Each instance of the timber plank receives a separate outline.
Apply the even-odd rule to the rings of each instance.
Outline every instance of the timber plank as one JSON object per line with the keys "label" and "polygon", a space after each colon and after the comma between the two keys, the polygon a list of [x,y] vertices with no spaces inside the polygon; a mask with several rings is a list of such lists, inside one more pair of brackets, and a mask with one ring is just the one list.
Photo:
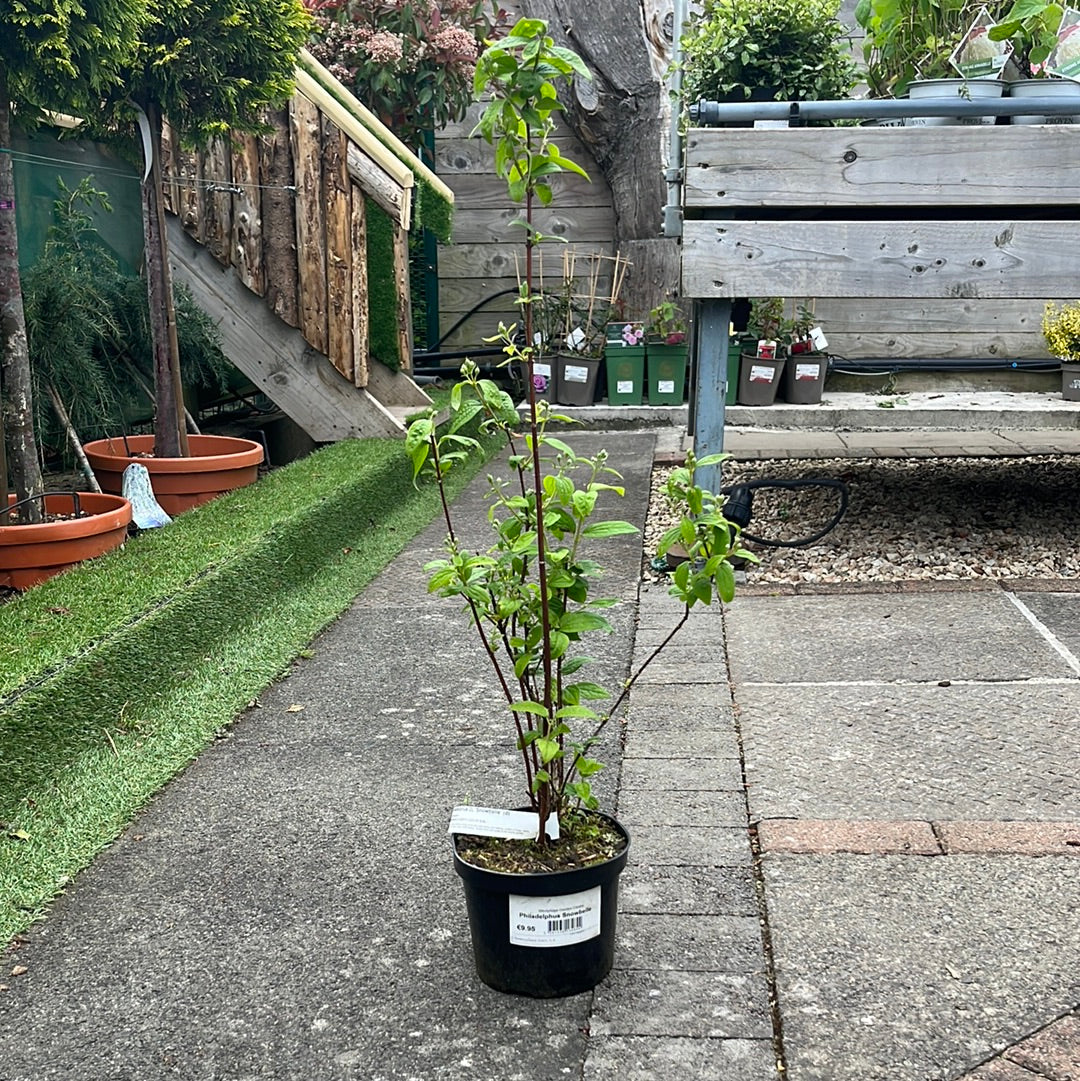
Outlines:
{"label": "timber plank", "polygon": [[203,206],[203,230],[202,239],[205,246],[223,266],[230,266],[232,262],[232,156],[229,139],[220,136],[210,140],[205,149],[200,154],[204,184]]}
{"label": "timber plank", "polygon": [[354,179],[360,186],[391,218],[395,223],[407,225],[406,216],[406,190],[372,158],[358,146],[350,142],[348,146],[347,157],[348,169]]}
{"label": "timber plank", "polygon": [[397,335],[398,356],[401,371],[406,372],[411,371],[413,342],[411,310],[411,290],[409,256],[408,233],[407,229],[395,224],[393,228],[393,265],[395,280]]}
{"label": "timber plank", "polygon": [[262,193],[262,244],[266,302],[271,311],[293,328],[299,326],[297,234],[294,179],[290,138],[288,108],[271,111],[266,118],[272,130],[258,137],[260,181],[265,186]]}
{"label": "timber plank", "polygon": [[718,210],[740,207],[951,206],[1037,204],[1075,204],[1080,202],[1080,126],[1060,125],[969,126],[900,128],[692,129],[687,139],[685,206]]}
{"label": "timber plank", "polygon": [[698,298],[753,296],[1022,298],[1040,299],[1060,294],[1075,283],[1076,251],[1080,249],[1080,221],[879,221],[863,222],[687,221],[684,228],[683,294]]}
{"label": "timber plank", "polygon": [[296,217],[299,282],[299,326],[306,339],[315,349],[325,354],[328,349],[326,254],[325,223],[322,194],[320,130],[320,116],[318,110],[302,95],[296,94],[290,102],[290,124],[296,191]]}
{"label": "timber plank", "polygon": [[[519,237],[512,242],[497,244],[456,244],[440,247],[438,255],[438,264],[441,290],[445,279],[495,279],[510,278],[517,280],[520,266],[523,275],[524,267],[524,246]],[[552,252],[552,258],[560,258],[564,247],[577,252],[582,259],[592,254],[612,255],[613,250],[610,242],[584,245],[552,245],[545,249]]]}
{"label": "timber plank", "polygon": [[[580,242],[611,243],[614,225],[614,214],[609,207],[559,208],[552,207],[537,211],[534,215],[534,225],[542,233],[557,237],[570,238]],[[462,207],[454,215],[453,242],[463,244],[514,243],[523,249],[524,230],[510,223],[522,217],[522,208],[514,207],[500,210]]]}
{"label": "timber plank", "polygon": [[260,296],[265,295],[266,287],[263,271],[262,248],[261,191],[259,184],[259,151],[257,138],[253,134],[235,132],[233,136],[232,167],[232,179],[235,187],[232,210],[232,241],[233,261],[236,271],[246,286]]}
{"label": "timber plank", "polygon": [[367,213],[366,198],[360,187],[354,183],[352,187],[351,210],[352,286],[353,377],[356,387],[368,386],[370,371],[370,323],[367,254]]}
{"label": "timber plank", "polygon": [[323,196],[326,216],[326,251],[328,342],[328,356],[332,364],[346,378],[355,383],[353,346],[352,225],[351,191],[352,187],[346,162],[348,140],[340,129],[323,115],[321,123]]}

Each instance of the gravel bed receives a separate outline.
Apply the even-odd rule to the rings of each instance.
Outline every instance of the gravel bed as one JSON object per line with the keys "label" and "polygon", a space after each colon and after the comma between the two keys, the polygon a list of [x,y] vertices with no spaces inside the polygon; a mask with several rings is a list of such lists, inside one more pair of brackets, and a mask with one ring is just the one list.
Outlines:
{"label": "gravel bed", "polygon": [[[774,548],[758,543],[747,544],[762,560],[746,567],[748,583],[804,584],[992,579],[1075,579],[1080,577],[1080,459],[1069,456],[1042,456],[1025,458],[843,459],[725,463],[724,486],[761,479],[838,478],[848,485],[849,505],[842,521],[818,541],[804,547]],[[748,532],[763,539],[781,540],[810,535],[826,525],[839,506],[836,490],[809,488],[797,491],[771,490],[756,491]],[[645,549],[650,555],[673,518],[662,490],[671,467],[654,469]],[[646,573],[657,578],[646,560]]]}

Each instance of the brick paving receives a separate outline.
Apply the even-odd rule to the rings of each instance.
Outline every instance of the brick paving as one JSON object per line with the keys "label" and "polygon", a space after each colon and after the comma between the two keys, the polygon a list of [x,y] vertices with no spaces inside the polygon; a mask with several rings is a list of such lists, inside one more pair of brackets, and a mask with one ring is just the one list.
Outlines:
{"label": "brick paving", "polygon": [[1049,1024],[964,1076],[958,1081],[1080,1081],[1080,1016],[1072,1013]]}

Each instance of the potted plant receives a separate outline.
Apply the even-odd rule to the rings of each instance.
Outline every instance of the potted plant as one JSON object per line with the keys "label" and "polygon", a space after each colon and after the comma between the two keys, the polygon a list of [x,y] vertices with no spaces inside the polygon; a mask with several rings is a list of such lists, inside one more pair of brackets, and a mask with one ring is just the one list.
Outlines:
{"label": "potted plant", "polygon": [[790,334],[792,325],[784,316],[784,298],[773,297],[752,299],[747,327],[748,349],[740,355],[738,404],[757,406],[771,405],[775,400],[786,362],[786,342]]}
{"label": "potted plant", "polygon": [[629,320],[619,320],[608,323],[605,344],[605,357],[608,402],[612,405],[641,405],[643,401],[646,351],[645,324],[641,321]]}
{"label": "potted plant", "polygon": [[[405,442],[415,478],[428,474],[441,488],[447,528],[446,557],[430,564],[429,592],[461,599],[492,670],[520,767],[520,792],[509,800],[523,811],[457,807],[451,819],[454,865],[464,884],[477,973],[498,990],[543,997],[580,993],[595,985],[612,968],[618,879],[628,857],[629,835],[616,820],[601,813],[589,779],[604,767],[594,754],[599,740],[655,651],[615,694],[584,677],[586,640],[611,629],[604,613],[612,602],[594,593],[601,570],[596,553],[604,540],[636,531],[630,524],[610,519],[604,502],[619,494],[618,477],[605,452],[586,459],[548,431],[549,406],[530,390],[524,438],[517,434],[518,414],[509,395],[467,363],[451,396],[449,425],[441,430],[430,414],[412,422]],[[531,332],[533,201],[553,172],[581,169],[550,143],[558,103],[557,82],[588,72],[575,52],[555,47],[541,20],[524,19],[479,58],[476,88],[492,95],[477,130],[497,148],[496,165],[515,199],[525,203],[526,273],[521,293],[527,330],[523,344],[511,326],[498,333],[507,361],[530,370],[537,352]],[[686,516],[662,541],[664,550],[678,539],[692,555],[675,573],[672,592],[684,605],[680,627],[694,604],[733,597],[737,531],[722,517],[721,499],[695,484],[696,461],[691,454],[668,488]],[[465,546],[443,486],[448,470],[477,447],[465,426],[477,419],[506,438],[510,478],[491,478],[491,505],[482,512],[492,531],[492,544],[475,552]]]}
{"label": "potted plant", "polygon": [[[1022,77],[1009,83],[1009,97],[1080,97],[1080,84],[1075,78],[1080,72],[1080,19],[1075,11],[1065,11],[1061,4],[1042,2],[1014,4],[998,23],[990,28],[989,35],[992,39],[1009,42],[1016,68]],[[1059,115],[1032,114],[1011,116],[1010,122],[1017,125],[1054,124],[1072,124],[1080,122],[1079,115]]]}
{"label": "potted plant", "polygon": [[793,404],[815,404],[821,401],[829,361],[822,351],[828,346],[812,309],[801,304],[796,307],[794,318],[790,322],[790,339],[783,371],[782,393],[785,400]]}
{"label": "potted plant", "polygon": [[740,0],[706,0],[701,13],[688,23],[681,39],[681,99],[688,104],[704,99],[720,101],[803,101],[845,98],[859,80],[859,73],[850,51],[847,28],[838,21],[839,0],[756,0],[751,4]]}
{"label": "potted plant", "polygon": [[649,403],[653,405],[664,404],[681,404],[684,398],[689,349],[686,317],[678,305],[671,299],[662,302],[650,311],[646,322],[648,387]]}
{"label": "potted plant", "polygon": [[[996,77],[1005,61],[1005,50],[995,43],[988,32],[997,13],[1006,6],[998,0],[959,0],[953,5],[934,0],[915,0],[910,4],[897,4],[889,0],[860,0],[855,11],[856,20],[865,32],[863,47],[866,69],[864,74],[871,97],[917,98],[958,96],[966,100],[983,97],[1001,97],[1006,83]],[[945,117],[918,117],[905,119],[904,124],[918,126],[995,123],[995,116],[961,118]]]}
{"label": "potted plant", "polygon": [[1065,400],[1080,400],[1080,302],[1072,301],[1057,307],[1051,302],[1046,305],[1042,319],[1042,329],[1050,354],[1061,361],[1062,395]]}

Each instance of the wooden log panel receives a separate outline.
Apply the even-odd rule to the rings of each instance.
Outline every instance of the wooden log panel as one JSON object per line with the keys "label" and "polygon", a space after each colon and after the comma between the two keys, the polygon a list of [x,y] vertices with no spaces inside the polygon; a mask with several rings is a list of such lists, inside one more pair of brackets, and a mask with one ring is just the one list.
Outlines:
{"label": "wooden log panel", "polygon": [[413,342],[411,310],[411,294],[408,237],[408,231],[396,224],[393,229],[393,260],[395,281],[398,351],[401,370],[405,372],[411,371]]}
{"label": "wooden log panel", "polygon": [[272,130],[258,138],[260,179],[264,186],[262,193],[262,248],[266,301],[271,311],[292,327],[299,327],[296,191],[291,148],[289,110],[285,108],[270,112],[266,118]]}
{"label": "wooden log panel", "polygon": [[185,231],[196,240],[202,242],[204,235],[202,156],[193,150],[185,149],[177,142],[175,146],[175,161],[177,169],[177,179],[176,212]]}
{"label": "wooden log panel", "polygon": [[692,129],[687,141],[685,205],[689,208],[720,210],[739,207],[958,206],[972,205],[1011,206],[1017,203],[1056,204],[1080,202],[1080,125],[984,126],[908,128]]}
{"label": "wooden log panel", "polygon": [[1076,285],[1076,251],[1080,249],[1080,222],[1042,221],[849,222],[689,221],[684,228],[683,286],[685,295],[700,298],[729,298],[743,296],[1026,298],[1056,297]]}
{"label": "wooden log panel", "polygon": [[373,159],[360,148],[351,142],[348,147],[347,162],[349,172],[362,189],[390,216],[391,220],[399,224],[404,221],[405,205],[405,189]]}
{"label": "wooden log panel", "polygon": [[211,140],[200,154],[204,184],[203,193],[203,226],[202,241],[214,257],[224,266],[230,266],[232,262],[232,159],[230,139],[219,137]]}
{"label": "wooden log panel", "polygon": [[352,225],[351,192],[352,187],[346,162],[348,140],[337,126],[323,116],[321,137],[323,160],[322,164],[323,194],[326,218],[326,253],[328,340],[328,356],[334,367],[350,381],[355,381],[353,348]]}
{"label": "wooden log panel", "polygon": [[234,267],[242,282],[257,295],[263,296],[267,290],[263,271],[261,197],[258,139],[253,134],[235,132],[232,141],[232,179],[234,187],[232,210],[232,234],[231,243]]}
{"label": "wooden log panel", "polygon": [[367,210],[366,197],[358,185],[353,184],[351,202],[351,243],[353,256],[352,269],[352,304],[353,372],[355,386],[366,387],[369,381],[370,367],[370,323],[367,254]]}
{"label": "wooden log panel", "polygon": [[321,167],[320,117],[317,108],[302,95],[296,94],[290,104],[290,126],[296,190],[296,217],[299,289],[299,328],[311,346],[324,354],[328,351],[327,290],[325,218],[323,210]]}
{"label": "wooden log panel", "polygon": [[163,183],[162,201],[165,210],[170,213],[177,214],[179,206],[179,187],[177,182],[179,141],[177,134],[165,117],[162,123],[161,154],[161,168]]}

